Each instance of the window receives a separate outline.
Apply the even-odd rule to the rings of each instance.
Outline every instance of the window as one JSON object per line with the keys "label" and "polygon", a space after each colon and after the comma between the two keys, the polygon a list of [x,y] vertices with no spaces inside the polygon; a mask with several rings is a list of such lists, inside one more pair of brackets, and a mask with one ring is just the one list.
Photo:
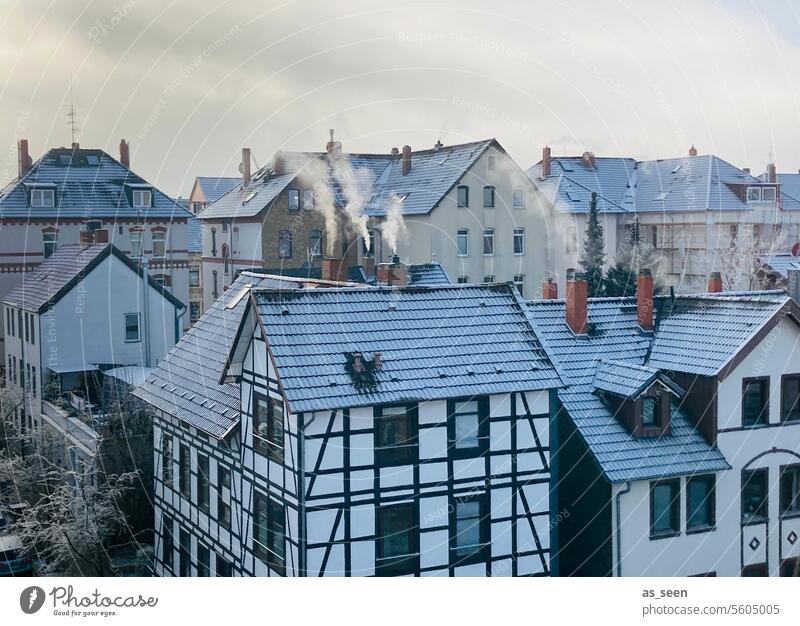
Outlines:
{"label": "window", "polygon": [[292,236],[290,230],[281,230],[279,234],[279,257],[282,259],[292,259]]}
{"label": "window", "polygon": [[[231,487],[231,473],[229,469],[221,465],[218,465],[217,488],[218,499],[217,500],[217,518],[220,524],[224,527],[230,529],[231,525],[230,491]],[[227,490],[227,498],[225,491],[223,490]]]}
{"label": "window", "polygon": [[231,240],[231,255],[234,257],[238,257],[240,250],[239,246],[240,236],[240,231],[238,227],[234,227],[232,231]]}
{"label": "window", "polygon": [[729,229],[730,237],[730,246],[735,246],[738,238],[738,224],[732,224]]}
{"label": "window", "polygon": [[489,156],[487,160],[487,168],[490,172],[495,170],[496,161],[496,157],[492,156]]}
{"label": "window", "polygon": [[164,484],[171,487],[173,480],[173,469],[172,465],[173,461],[172,454],[172,437],[166,433],[162,433],[162,460],[161,477]]}
{"label": "window", "polygon": [[125,324],[125,342],[140,342],[140,313],[126,313],[124,318]]}
{"label": "window", "polygon": [[233,568],[232,564],[221,556],[217,555],[216,560],[216,577],[233,577]]}
{"label": "window", "polygon": [[651,396],[646,396],[641,399],[641,416],[642,426],[659,426],[659,405],[658,398]]}
{"label": "window", "polygon": [[227,233],[229,230],[229,222],[227,221],[223,221],[222,224],[222,231],[223,233]]}
{"label": "window", "polygon": [[488,398],[462,400],[448,400],[448,431],[449,447],[452,455],[459,457],[472,457],[485,454],[488,449],[489,435],[488,404]]}
{"label": "window", "polygon": [[761,187],[747,187],[747,202],[761,202]]}
{"label": "window", "polygon": [[142,234],[143,234],[141,230],[132,230],[130,233],[130,237],[131,257],[137,258],[142,256]]}
{"label": "window", "polygon": [[164,515],[162,519],[162,561],[165,566],[172,568],[173,564],[173,552],[174,548],[173,529],[173,520],[171,516]]}
{"label": "window", "polygon": [[321,253],[322,232],[319,230],[310,230],[309,233],[309,238],[308,253],[310,258],[320,257]]}
{"label": "window", "polygon": [[462,564],[483,560],[487,555],[489,545],[489,517],[487,513],[487,500],[484,494],[468,496],[456,496],[451,507],[452,523],[455,533],[451,543],[452,551],[452,562]]}
{"label": "window", "polygon": [[43,249],[44,257],[47,258],[52,255],[55,251],[57,247],[57,233],[43,233]]}
{"label": "window", "polygon": [[680,502],[679,498],[680,484],[679,478],[670,480],[658,481],[651,483],[650,495],[651,527],[651,537],[672,536],[678,534],[680,519]]}
{"label": "window", "polygon": [[485,229],[483,232],[483,254],[486,256],[490,256],[494,254],[494,229]]}
{"label": "window", "polygon": [[193,323],[199,320],[201,316],[201,306],[199,302],[190,302],[190,322]]}
{"label": "window", "polygon": [[742,473],[742,487],[741,491],[742,507],[742,522],[754,522],[765,521],[768,516],[768,469],[762,468],[754,470],[744,470]]}
{"label": "window", "polygon": [[457,238],[458,256],[464,257],[469,255],[469,233],[468,229],[459,229],[457,232]]}
{"label": "window", "polygon": [[467,275],[461,275],[463,276],[458,276],[457,281],[458,284],[468,284],[469,282],[469,276]]}
{"label": "window", "polygon": [[492,186],[485,186],[483,190],[483,206],[488,208],[495,207],[495,188]]}
{"label": "window", "polygon": [[288,192],[288,210],[299,210],[300,206],[299,204],[300,200],[299,190],[295,189],[289,189]]}
{"label": "window", "polygon": [[312,189],[303,189],[303,210],[312,210],[314,206],[314,194]]}
{"label": "window", "polygon": [[769,381],[768,377],[743,379],[742,404],[742,426],[749,427],[768,424],[769,406],[769,400],[768,395]]}
{"label": "window", "polygon": [[780,489],[780,510],[782,515],[789,516],[800,515],[800,464],[785,466],[781,468]]}
{"label": "window", "polygon": [[800,375],[787,375],[782,377],[781,386],[781,421],[791,421],[800,420]]}
{"label": "window", "polygon": [[187,498],[191,498],[191,475],[190,452],[188,446],[183,443],[180,443],[179,448],[179,489],[182,495]]}
{"label": "window", "polygon": [[141,208],[150,207],[152,203],[151,200],[152,196],[152,192],[149,190],[133,190],[132,195],[134,208]]}
{"label": "window", "polygon": [[194,267],[189,269],[189,273],[190,283],[190,287],[200,287],[200,272],[199,268]]}
{"label": "window", "polygon": [[518,292],[521,297],[524,297],[524,274],[518,274],[513,276],[513,283]]}
{"label": "window", "polygon": [[494,283],[495,281],[495,275],[485,275],[482,282],[485,283]]}
{"label": "window", "polygon": [[31,375],[31,383],[32,395],[36,398],[37,392],[37,385],[36,370],[36,366],[32,366],[31,369],[32,370]]}
{"label": "window", "polygon": [[211,228],[211,254],[212,256],[216,256],[217,252],[216,237],[216,228]]}
{"label": "window", "polygon": [[513,251],[514,255],[524,255],[525,251],[525,229],[517,227],[513,231]]}
{"label": "window", "polygon": [[212,270],[212,294],[215,299],[219,296],[218,286],[218,270]]}
{"label": "window", "polygon": [[209,457],[198,453],[197,462],[197,500],[199,508],[207,512],[209,511],[210,503]]}
{"label": "window", "polygon": [[523,209],[525,206],[525,192],[523,188],[518,187],[513,189],[512,202],[512,208],[517,209]]}
{"label": "window", "polygon": [[254,551],[256,555],[270,565],[282,572],[285,564],[285,513],[284,506],[275,500],[254,490],[253,538],[254,542]]}
{"label": "window", "polygon": [[416,408],[412,405],[381,406],[375,409],[375,457],[377,465],[386,466],[400,465],[414,462],[417,455],[417,435]]}
{"label": "window", "polygon": [[419,555],[418,550],[418,529],[414,503],[403,503],[394,505],[379,506],[377,524],[377,543],[376,574],[380,576],[402,575],[415,572],[418,568]]}
{"label": "window", "polygon": [[36,333],[35,318],[32,313],[30,316],[30,341],[33,346],[36,342]]}
{"label": "window", "polygon": [[573,225],[568,225],[565,237],[565,253],[569,255],[575,253],[577,250],[578,243],[577,242],[577,226]]}
{"label": "window", "polygon": [[49,189],[35,188],[31,190],[30,197],[31,207],[37,208],[54,207],[55,189]]}
{"label": "window", "polygon": [[253,445],[256,450],[279,462],[283,461],[284,432],[283,427],[283,420],[284,414],[282,400],[270,397],[254,392],[253,397]]}
{"label": "window", "polygon": [[772,187],[766,187],[762,189],[762,201],[765,203],[770,203],[774,204],[776,199],[776,188]]}
{"label": "window", "polygon": [[179,570],[179,575],[182,577],[191,577],[191,534],[181,527],[179,535],[179,555],[180,559]]}
{"label": "window", "polygon": [[703,475],[688,478],[686,488],[687,530],[707,529],[713,527],[715,523],[715,475]]}
{"label": "window", "polygon": [[29,320],[27,312],[25,313],[24,314],[24,339],[26,342],[29,341]]}
{"label": "window", "polygon": [[222,244],[221,249],[221,254],[223,261],[223,272],[225,276],[230,276],[230,263],[229,248],[227,244]]}
{"label": "window", "polygon": [[462,185],[457,187],[457,207],[469,207],[469,186]]}
{"label": "window", "polygon": [[165,257],[165,232],[152,232],[152,253],[154,257]]}
{"label": "window", "polygon": [[210,577],[210,549],[206,546],[198,542],[197,551],[197,557],[198,561],[197,568],[197,577]]}

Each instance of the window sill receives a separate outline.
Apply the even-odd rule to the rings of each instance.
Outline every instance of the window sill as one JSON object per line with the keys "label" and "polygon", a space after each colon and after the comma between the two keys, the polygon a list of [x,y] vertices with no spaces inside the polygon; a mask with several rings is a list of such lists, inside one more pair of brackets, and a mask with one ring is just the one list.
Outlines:
{"label": "window sill", "polygon": [[663,539],[673,538],[677,537],[681,535],[681,531],[671,531],[667,532],[663,532],[655,534],[652,533],[648,536],[651,541]]}
{"label": "window sill", "polygon": [[699,526],[691,528],[687,527],[686,534],[687,536],[692,535],[701,534],[716,531],[716,525],[708,525],[704,526]]}
{"label": "window sill", "polygon": [[514,252],[513,255],[514,256],[520,257],[525,256],[525,252],[519,253]]}
{"label": "window sill", "polygon": [[742,527],[759,525],[762,524],[769,524],[769,517],[756,517],[758,518],[742,519],[740,523]]}
{"label": "window sill", "polygon": [[800,511],[796,511],[798,512],[785,512],[780,514],[780,519],[785,520],[787,520],[800,519]]}
{"label": "window sill", "polygon": [[128,344],[137,343],[141,343],[141,339],[131,340],[127,340],[126,338],[125,343]]}

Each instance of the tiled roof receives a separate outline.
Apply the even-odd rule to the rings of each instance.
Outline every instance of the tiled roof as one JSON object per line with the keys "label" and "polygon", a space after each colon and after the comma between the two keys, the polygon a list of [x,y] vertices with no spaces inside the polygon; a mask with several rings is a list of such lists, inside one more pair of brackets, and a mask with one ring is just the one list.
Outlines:
{"label": "tiled roof", "polygon": [[[494,139],[412,152],[411,171],[403,177],[401,155],[352,153],[346,155],[355,173],[360,192],[366,200],[364,211],[370,215],[382,215],[388,210],[395,196],[403,198],[403,214],[428,214],[472,165],[484,150],[493,144],[500,147]],[[326,154],[319,152],[282,152],[283,168],[280,174],[274,174],[269,165],[255,174],[250,185],[246,187],[236,186],[200,213],[201,219],[243,218],[255,216],[268,207],[272,201],[299,176],[312,160],[325,161]],[[346,200],[338,183],[332,177],[331,189],[339,205],[344,207]]]}
{"label": "tiled roof", "polygon": [[759,261],[762,266],[767,266],[779,274],[784,278],[788,278],[788,270],[800,270],[800,258],[788,252],[784,253],[776,253],[759,257]]}
{"label": "tiled roof", "polygon": [[[40,313],[59,300],[81,279],[112,253],[133,271],[141,274],[140,268],[128,257],[111,244],[93,244],[87,245],[71,244],[59,246],[55,252],[32,271],[23,274],[22,282],[3,298],[3,303]],[[175,305],[182,308],[186,306],[150,276],[149,281],[150,285]]]}
{"label": "tiled roof", "polygon": [[[512,287],[507,285],[308,290],[292,292],[254,291],[254,300],[290,406],[295,412],[552,388],[560,385],[559,378],[527,322],[526,315]],[[361,382],[347,371],[348,357],[359,351],[370,364],[376,351],[381,353],[382,368]]]}
{"label": "tiled roof", "polygon": [[[56,148],[50,150],[34,164],[24,176],[13,181],[0,191],[0,217],[5,218],[13,217],[34,220],[38,218],[100,218],[185,219],[192,215],[169,197],[101,150],[97,149],[79,149],[75,152],[70,148]],[[55,206],[42,208],[28,207],[28,190],[36,185],[55,186]],[[144,185],[153,190],[152,206],[145,209],[133,208],[129,191],[132,187]]]}
{"label": "tiled roof", "polygon": [[191,217],[187,219],[187,250],[191,253],[202,253],[202,224],[197,217]]}
{"label": "tiled roof", "polygon": [[595,382],[598,366],[603,360],[645,366],[651,339],[637,324],[635,298],[599,298],[589,300],[588,310],[593,332],[584,336],[575,336],[565,322],[564,300],[546,300],[529,303],[529,318],[536,333],[557,369],[565,386],[557,395],[608,480],[613,483],[706,471],[720,471],[729,467],[720,451],[708,444],[682,409],[673,404],[670,434],[652,438],[634,438],[618,418],[595,392]]}
{"label": "tiled roof", "polygon": [[240,417],[240,392],[238,384],[218,384],[224,363],[248,301],[247,293],[243,291],[247,285],[257,288],[284,289],[297,289],[308,285],[307,281],[243,272],[231,286],[182,337],[146,380],[145,384],[135,390],[135,395],[161,410],[210,435],[221,438],[238,425]]}
{"label": "tiled roof", "polygon": [[204,177],[198,176],[196,180],[203,193],[206,203],[210,204],[216,201],[223,195],[241,183],[243,180],[239,177]]}
{"label": "tiled roof", "polygon": [[[642,161],[636,161],[629,158],[595,157],[593,168],[588,167],[580,157],[552,157],[550,177],[540,181],[541,161],[528,170],[528,175],[559,211],[583,214],[588,211],[592,190],[598,194],[598,208],[604,212],[632,212],[751,210],[739,191],[743,186],[763,184],[761,180],[714,155]],[[800,208],[800,203],[787,196],[782,199],[784,208]]]}
{"label": "tiled roof", "polygon": [[[786,210],[796,210],[800,209],[800,173],[777,173],[776,178],[781,190],[782,208]],[[758,177],[763,182],[768,182],[768,177],[765,172]]]}
{"label": "tiled roof", "polygon": [[435,262],[420,264],[412,264],[408,266],[408,270],[409,284],[419,286],[426,286],[449,285],[451,282],[447,273],[440,263]]}
{"label": "tiled roof", "polygon": [[651,386],[654,382],[659,381],[678,395],[682,395],[682,390],[665,376],[657,369],[632,363],[621,361],[602,360],[597,364],[593,385],[595,390],[613,394],[625,398],[636,399]]}

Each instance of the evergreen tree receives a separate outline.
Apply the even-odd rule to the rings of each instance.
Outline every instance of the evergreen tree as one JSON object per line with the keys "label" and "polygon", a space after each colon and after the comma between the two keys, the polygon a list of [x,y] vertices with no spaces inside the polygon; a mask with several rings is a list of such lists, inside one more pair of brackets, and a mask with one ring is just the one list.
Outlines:
{"label": "evergreen tree", "polygon": [[603,228],[599,220],[599,214],[597,206],[597,194],[592,191],[584,243],[583,254],[579,261],[584,270],[584,274],[587,284],[589,297],[603,296],[603,266],[605,258],[604,247],[604,237]]}
{"label": "evergreen tree", "polygon": [[639,224],[637,219],[628,230],[625,239],[617,252],[614,263],[609,269],[604,281],[604,291],[607,296],[618,297],[635,296],[637,277],[641,269],[645,268],[650,269],[655,279],[654,292],[659,293],[663,287],[658,278],[658,268],[659,260],[652,245],[641,239],[641,233]]}

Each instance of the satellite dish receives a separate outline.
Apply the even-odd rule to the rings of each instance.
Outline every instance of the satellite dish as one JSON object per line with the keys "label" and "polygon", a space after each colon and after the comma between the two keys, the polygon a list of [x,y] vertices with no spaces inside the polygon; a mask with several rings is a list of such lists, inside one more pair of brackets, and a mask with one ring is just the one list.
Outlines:
{"label": "satellite dish", "polygon": [[798,252],[800,252],[800,242],[796,242],[792,247],[791,252],[792,256],[798,257]]}

